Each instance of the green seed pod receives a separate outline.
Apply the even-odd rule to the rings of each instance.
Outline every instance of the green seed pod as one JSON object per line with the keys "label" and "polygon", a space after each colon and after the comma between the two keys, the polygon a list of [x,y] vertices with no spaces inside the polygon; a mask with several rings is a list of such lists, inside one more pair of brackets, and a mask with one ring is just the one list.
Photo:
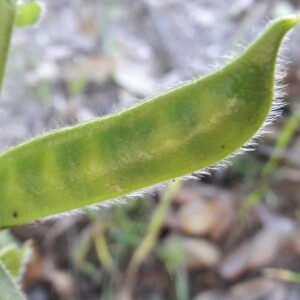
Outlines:
{"label": "green seed pod", "polygon": [[136,106],[121,112],[72,127],[63,129],[43,135],[10,150],[0,156],[0,227],[8,227],[77,208],[122,196],[159,183],[187,175],[221,161],[239,149],[253,137],[265,122],[269,114],[274,96],[275,67],[278,50],[284,36],[300,19],[296,16],[290,16],[274,21],[266,30],[244,53],[224,67],[206,76],[154,97]]}

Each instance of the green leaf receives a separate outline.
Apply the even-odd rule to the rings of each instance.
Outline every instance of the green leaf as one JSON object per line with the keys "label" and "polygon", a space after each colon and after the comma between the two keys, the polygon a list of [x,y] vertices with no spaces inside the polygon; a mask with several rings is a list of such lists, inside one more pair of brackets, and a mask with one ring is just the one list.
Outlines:
{"label": "green leaf", "polygon": [[10,232],[9,230],[2,230],[4,231],[0,231],[0,250],[4,247],[9,244],[14,243],[16,242],[14,238]]}
{"label": "green leaf", "polygon": [[36,24],[39,20],[41,16],[42,12],[42,8],[38,1],[30,1],[29,2],[19,3],[17,4],[16,9],[16,13],[15,24],[16,26],[21,28],[29,26]]}
{"label": "green leaf", "polygon": [[0,300],[25,300],[25,297],[17,286],[16,284],[5,267],[0,260]]}
{"label": "green leaf", "polygon": [[0,259],[5,266],[9,271],[11,275],[15,278],[18,278],[21,274],[25,261],[28,259],[30,251],[28,244],[23,245],[25,246],[20,247],[15,244],[10,244],[0,249]]}

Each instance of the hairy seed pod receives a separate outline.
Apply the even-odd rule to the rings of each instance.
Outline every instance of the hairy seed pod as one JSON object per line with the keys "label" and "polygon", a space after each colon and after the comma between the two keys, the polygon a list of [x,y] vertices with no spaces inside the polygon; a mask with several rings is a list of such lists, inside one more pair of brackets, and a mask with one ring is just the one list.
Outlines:
{"label": "hairy seed pod", "polygon": [[186,175],[222,160],[236,151],[251,139],[266,121],[270,111],[274,95],[276,58],[283,37],[300,19],[296,16],[289,16],[275,21],[237,58],[222,68],[202,78],[197,79],[150,99],[127,110],[72,127],[55,131],[33,139],[8,151],[0,156],[0,227],[7,227],[125,195],[149,186]]}

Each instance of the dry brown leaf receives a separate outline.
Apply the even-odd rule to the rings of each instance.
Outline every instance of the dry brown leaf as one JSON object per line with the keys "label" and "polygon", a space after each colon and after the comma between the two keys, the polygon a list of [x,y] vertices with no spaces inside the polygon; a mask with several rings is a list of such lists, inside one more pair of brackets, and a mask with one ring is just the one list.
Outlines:
{"label": "dry brown leaf", "polygon": [[286,240],[281,233],[274,230],[268,229],[262,229],[255,237],[245,242],[230,253],[225,259],[222,263],[219,268],[219,272],[224,279],[231,280],[235,280],[248,269],[257,269],[262,267],[272,262],[276,257],[281,247]]}
{"label": "dry brown leaf", "polygon": [[211,268],[216,266],[219,262],[221,258],[221,253],[219,249],[212,243],[204,239],[198,238],[194,238],[178,236],[172,236],[166,240],[166,243],[169,248],[172,245],[179,247],[181,247],[185,256],[187,265],[189,269],[207,268]]}
{"label": "dry brown leaf", "polygon": [[231,290],[230,296],[227,298],[232,300],[261,299],[272,299],[274,298],[270,298],[270,293],[271,295],[273,291],[279,283],[277,283],[269,279],[261,278],[256,278],[238,284],[234,286]]}

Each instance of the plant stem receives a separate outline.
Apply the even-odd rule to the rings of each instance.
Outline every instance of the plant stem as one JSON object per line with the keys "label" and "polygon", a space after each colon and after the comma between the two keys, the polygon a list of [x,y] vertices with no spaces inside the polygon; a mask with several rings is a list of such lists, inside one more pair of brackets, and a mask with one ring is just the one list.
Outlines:
{"label": "plant stem", "polygon": [[4,75],[8,52],[10,43],[11,35],[14,23],[15,13],[15,4],[14,0],[0,0],[0,91],[1,91]]}
{"label": "plant stem", "polygon": [[100,220],[96,220],[95,230],[94,235],[95,244],[96,248],[96,252],[99,259],[103,266],[108,272],[112,273],[114,270],[114,262],[112,257],[109,251],[107,242],[106,240],[104,227]]}
{"label": "plant stem", "polygon": [[181,185],[181,181],[175,180],[170,184],[165,193],[160,203],[154,213],[151,221],[148,228],[148,231],[144,239],[140,245],[135,251],[131,260],[128,267],[128,278],[132,278],[135,276],[138,269],[140,265],[145,259],[154,247],[157,241],[158,236],[161,229],[171,203],[174,197],[178,191]]}
{"label": "plant stem", "polygon": [[240,210],[239,214],[241,218],[245,217],[250,210],[261,202],[267,193],[268,192],[267,183],[271,174],[275,172],[276,168],[278,167],[279,161],[282,155],[298,128],[300,121],[300,116],[298,112],[294,112],[289,118],[278,138],[275,148],[271,156],[264,167],[260,175],[260,186],[247,196],[245,202]]}

